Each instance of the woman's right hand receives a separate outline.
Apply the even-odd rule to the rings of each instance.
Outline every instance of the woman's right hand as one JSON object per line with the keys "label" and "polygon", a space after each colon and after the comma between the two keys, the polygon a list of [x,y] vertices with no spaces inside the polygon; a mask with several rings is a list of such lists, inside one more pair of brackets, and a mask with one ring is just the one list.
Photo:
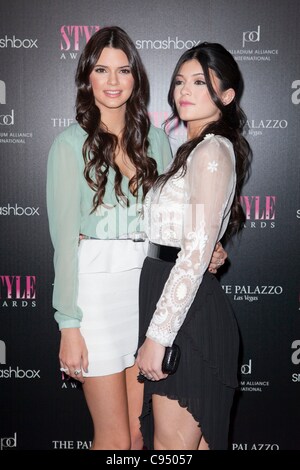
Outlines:
{"label": "woman's right hand", "polygon": [[82,336],[79,328],[61,328],[61,336],[59,356],[61,370],[74,379],[84,383],[84,380],[82,374],[83,369],[86,373],[88,370],[88,352],[83,336]]}

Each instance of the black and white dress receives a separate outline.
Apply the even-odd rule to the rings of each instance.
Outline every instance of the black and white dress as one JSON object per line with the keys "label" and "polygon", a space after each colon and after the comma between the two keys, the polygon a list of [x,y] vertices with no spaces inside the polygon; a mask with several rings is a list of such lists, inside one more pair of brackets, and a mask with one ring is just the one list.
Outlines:
{"label": "black and white dress", "polygon": [[236,320],[230,304],[216,277],[207,271],[215,243],[221,239],[227,228],[236,185],[235,156],[231,142],[224,137],[208,134],[204,139],[191,153],[187,161],[187,170],[184,176],[179,173],[170,178],[164,187],[152,190],[148,194],[145,201],[145,224],[148,237],[151,242],[181,248],[175,264],[147,257],[143,265],[140,282],[140,323],[139,346],[144,342],[146,336],[165,346],[170,346],[174,341],[181,347],[181,360],[177,372],[164,380],[154,382],[146,380],[143,409],[141,416],[141,428],[146,446],[153,449],[153,419],[151,405],[152,394],[162,395],[176,400],[191,413],[199,425],[211,449],[227,449],[230,412],[237,383],[239,336]]}

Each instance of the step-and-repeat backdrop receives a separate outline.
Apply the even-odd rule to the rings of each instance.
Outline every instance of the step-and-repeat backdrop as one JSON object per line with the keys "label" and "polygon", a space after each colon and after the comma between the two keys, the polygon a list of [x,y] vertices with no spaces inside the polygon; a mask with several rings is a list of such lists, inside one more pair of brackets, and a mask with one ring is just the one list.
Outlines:
{"label": "step-and-repeat backdrop", "polygon": [[[79,55],[93,32],[107,25],[118,25],[125,29],[135,42],[148,72],[151,85],[150,115],[153,123],[159,127],[169,113],[166,96],[173,67],[183,51],[202,41],[220,42],[234,54],[243,74],[245,84],[242,104],[248,118],[248,138],[253,151],[252,175],[243,192],[242,202],[247,218],[242,237],[227,245],[230,262],[221,277],[221,283],[236,312],[242,339],[240,366],[240,388],[232,415],[230,450],[300,449],[299,421],[300,363],[299,248],[300,203],[299,199],[300,95],[300,10],[298,0],[183,0],[84,0],[0,0],[0,324],[0,449],[87,449],[92,437],[92,425],[80,386],[61,374],[57,357],[59,337],[51,303],[53,276],[53,251],[49,236],[45,200],[46,163],[49,148],[55,136],[74,121],[75,86],[74,75]],[[181,128],[170,136],[173,150],[185,137]]]}

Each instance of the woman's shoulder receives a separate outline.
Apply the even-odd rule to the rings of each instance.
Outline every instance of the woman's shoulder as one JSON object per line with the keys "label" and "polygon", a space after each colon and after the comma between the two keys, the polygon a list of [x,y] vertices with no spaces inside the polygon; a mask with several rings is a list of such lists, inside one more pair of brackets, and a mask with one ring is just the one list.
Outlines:
{"label": "woman's shoulder", "polygon": [[234,151],[232,142],[228,138],[221,135],[215,134],[206,134],[201,142],[197,145],[192,153],[194,154],[211,153],[219,152],[230,157],[234,157]]}
{"label": "woman's shoulder", "polygon": [[151,123],[148,135],[148,137],[150,141],[155,140],[163,140],[167,139],[167,136],[164,130],[155,126],[152,124]]}
{"label": "woman's shoulder", "polygon": [[75,144],[84,141],[87,135],[87,134],[81,127],[78,123],[73,123],[75,124],[72,124],[61,132],[56,136],[55,141],[60,142],[67,142]]}

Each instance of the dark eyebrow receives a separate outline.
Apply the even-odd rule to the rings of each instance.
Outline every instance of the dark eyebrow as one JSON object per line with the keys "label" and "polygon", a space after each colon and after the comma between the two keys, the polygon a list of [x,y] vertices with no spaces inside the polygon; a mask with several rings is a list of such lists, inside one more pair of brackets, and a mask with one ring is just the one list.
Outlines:
{"label": "dark eyebrow", "polygon": [[[192,74],[192,76],[203,75],[204,77],[204,73],[194,73],[196,74]],[[176,74],[176,77],[183,77],[183,75],[181,74]]]}
{"label": "dark eyebrow", "polygon": [[[109,66],[104,65],[100,64],[96,64],[95,67],[99,67],[108,68]],[[125,68],[130,68],[130,65],[128,64],[126,65],[125,65],[118,67],[118,69]]]}

